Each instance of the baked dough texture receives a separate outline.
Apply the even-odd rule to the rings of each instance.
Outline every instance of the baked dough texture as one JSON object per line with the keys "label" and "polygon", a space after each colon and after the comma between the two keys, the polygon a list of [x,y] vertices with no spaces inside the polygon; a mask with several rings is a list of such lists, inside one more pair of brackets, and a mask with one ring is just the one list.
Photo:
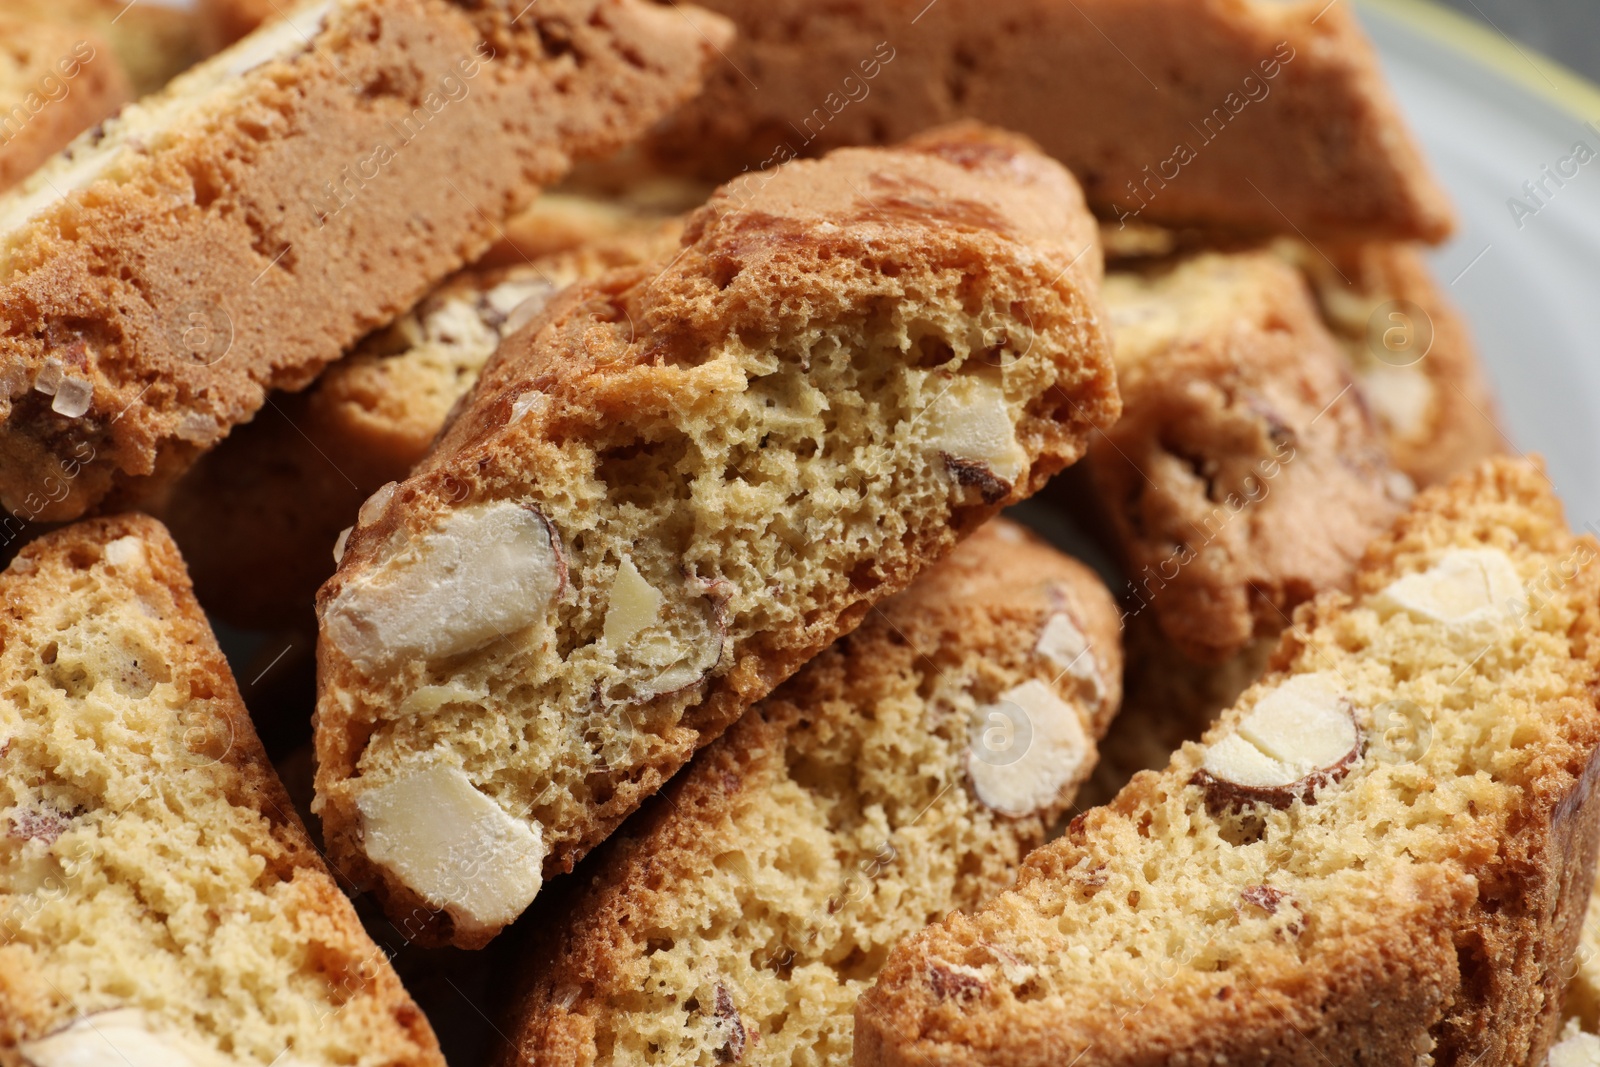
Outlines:
{"label": "baked dough texture", "polygon": [[[596,872],[529,954],[529,977],[502,1067],[592,1067],[656,1062],[708,1067],[723,1063],[848,1065],[854,1004],[895,942],[954,909],[971,911],[1011,884],[1018,865],[1064,811],[1095,760],[1092,744],[1116,710],[1121,668],[1116,607],[1094,573],[1002,519],[987,525],[754,708],[704,752],[584,868]],[[986,731],[1003,730],[1005,694],[1043,685],[1049,710],[1077,719],[1076,743],[1069,749],[1050,748],[1048,724],[1018,721],[1004,751],[986,748]],[[988,806],[984,792],[993,782],[968,773],[975,760],[993,760],[994,774],[1025,778],[1044,771],[1037,810],[1007,815]]]}
{"label": "baked dough texture", "polygon": [[[1081,456],[1092,427],[1115,421],[1119,406],[1098,286],[1101,271],[1093,222],[1069,173],[1013,136],[967,127],[936,132],[901,149],[850,149],[729,184],[692,217],[671,259],[573,286],[500,348],[443,438],[410,478],[369,498],[335,575],[319,594],[318,810],[340,866],[377,885],[393,915],[420,916],[420,933],[479,945],[523,910],[544,878],[566,871],[750,706],[993,515]],[[444,876],[438,855],[402,844],[434,795],[479,813],[464,843],[498,888]]]}
{"label": "baked dough texture", "polygon": [[[202,47],[197,18],[191,10],[146,0],[130,3],[126,0],[6,0],[5,12],[36,24],[47,23],[74,31],[77,39],[89,34],[105,39],[128,75],[135,97],[158,92],[173,78],[213,50]],[[293,10],[295,3],[284,3],[283,9]]]}
{"label": "baked dough texture", "polygon": [[716,179],[849,144],[890,144],[930,126],[968,116],[1028,135],[1078,176],[1095,211],[1109,218],[1262,232],[1441,240],[1453,228],[1450,208],[1398,113],[1370,45],[1349,6],[1319,0],[1279,3],[1238,0],[898,0],[843,2],[714,0],[706,5],[736,21],[739,35],[726,64],[716,67],[705,94],[683,108],[649,144],[658,161]]}
{"label": "baked dough texture", "polygon": [[497,224],[566,172],[574,158],[614,150],[695,90],[727,26],[712,16],[627,0],[544,0],[533,8],[508,0],[324,0],[268,26],[86,135],[0,202],[0,503],[44,521],[76,517],[113,490],[162,485],[262,406],[268,389],[300,389],[366,332],[395,319],[450,273],[484,253]]}
{"label": "baked dough texture", "polygon": [[1193,660],[1217,664],[1254,641],[1281,632],[1295,606],[1325,590],[1345,587],[1367,542],[1389,525],[1411,493],[1409,480],[1390,466],[1381,439],[1348,371],[1347,356],[1323,325],[1302,276],[1275,255],[1258,253],[1203,253],[1141,272],[1109,274],[1104,288],[1113,326],[1124,415],[1092,443],[1087,464],[1092,486],[1128,572],[1134,610],[1155,612],[1167,637]]}
{"label": "baked dough texture", "polygon": [[[1352,594],[1329,593],[1299,611],[1262,680],[1196,744],[1184,745],[1163,772],[1140,774],[1108,807],[1093,809],[1026,861],[1016,886],[974,916],[955,916],[900,944],[857,1009],[856,1064],[1200,1064],[1542,1064],[1560,1020],[1561,996],[1594,873],[1600,712],[1595,705],[1600,615],[1599,545],[1569,534],[1543,471],[1533,463],[1501,460],[1424,495],[1365,556]],[[1354,721],[1356,744],[1343,762],[1299,764],[1312,773],[1274,794],[1248,792],[1247,750],[1270,761],[1316,749],[1340,715]]]}
{"label": "baked dough texture", "polygon": [[1275,248],[1302,268],[1311,282],[1327,322],[1350,354],[1354,371],[1396,466],[1423,488],[1442,483],[1507,450],[1496,404],[1468,325],[1433,276],[1418,244],[1378,242],[1326,247],[1320,251],[1298,241],[1282,241]]}
{"label": "baked dough texture", "polygon": [[11,1067],[73,1067],[87,1063],[175,1067],[444,1067],[433,1033],[319,857],[265,756],[231,675],[192,593],[176,548],[156,520],[132,515],[84,522],[35,540],[0,575],[0,670],[6,679],[0,718],[0,1061]]}
{"label": "baked dough texture", "polygon": [[[603,235],[575,248],[495,269],[470,268],[453,276],[397,321],[369,336],[302,393],[278,395],[251,421],[198,461],[156,507],[182,548],[203,605],[232,624],[260,630],[312,625],[316,589],[334,572],[334,550],[342,531],[354,525],[361,503],[386,483],[405,478],[441,431],[453,406],[470,389],[502,338],[530,320],[563,287],[614,268],[648,262],[676,248],[682,222],[637,217],[629,227],[617,220],[593,221],[587,201],[571,200],[560,207],[544,207],[546,245],[558,245],[588,227]],[[518,231],[531,240],[536,227],[526,219]]]}
{"label": "baked dough texture", "polygon": [[6,10],[0,13],[0,191],[26,177],[84,130],[113,113],[129,96],[128,78],[106,43],[96,34],[19,17]]}

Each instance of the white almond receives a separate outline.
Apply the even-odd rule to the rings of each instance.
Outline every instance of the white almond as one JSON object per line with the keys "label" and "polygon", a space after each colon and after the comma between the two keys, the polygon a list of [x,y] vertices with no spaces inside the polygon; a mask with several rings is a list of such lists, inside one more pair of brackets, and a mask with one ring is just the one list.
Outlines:
{"label": "white almond", "polygon": [[1381,363],[1375,363],[1359,370],[1358,376],[1364,396],[1382,426],[1402,439],[1415,440],[1426,438],[1431,428],[1431,420],[1436,398],[1436,386],[1419,365],[1399,367]]}
{"label": "white almond", "polygon": [[664,597],[660,592],[646,581],[630,558],[625,558],[619,567],[611,588],[608,607],[604,623],[603,638],[607,645],[614,649],[621,649],[643,630],[652,625],[659,619]]}
{"label": "white almond", "polygon": [[469,689],[454,682],[442,685],[422,686],[408,693],[398,709],[399,716],[426,715],[435,712],[440,708],[450,703],[482,704],[488,700],[487,689]]}
{"label": "white almond", "polygon": [[446,911],[466,930],[498,929],[516,919],[536,896],[542,884],[542,866],[547,853],[539,825],[512,818],[499,805],[479,791],[461,769],[436,763],[361,792],[358,798],[366,854],[429,903]]}
{"label": "white almond", "polygon": [[1407,612],[1425,621],[1460,626],[1496,621],[1509,614],[1520,614],[1527,610],[1527,601],[1520,578],[1511,559],[1497,548],[1449,550],[1426,571],[1404,576],[1389,585],[1378,594],[1379,601]]}
{"label": "white almond", "polygon": [[1048,617],[1035,646],[1035,652],[1064,673],[1088,684],[1097,703],[1104,697],[1105,685],[1089,639],[1066,612],[1058,612]]}
{"label": "white almond", "polygon": [[1033,679],[1003,693],[997,703],[978,706],[969,747],[968,773],[979,800],[995,811],[1018,818],[1054,804],[1066,784],[1074,779],[1092,747],[1076,709],[1062,701],[1046,683]]}
{"label": "white almond", "polygon": [[535,509],[505,500],[450,512],[435,529],[420,534],[382,562],[351,577],[329,604],[323,621],[331,641],[363,670],[369,671],[403,657],[435,658],[467,651],[544,619],[565,582],[564,560],[547,524]]}
{"label": "white almond", "polygon": [[1547,1067],[1600,1067],[1600,1036],[1581,1032],[1573,1032],[1565,1036],[1550,1052]]}
{"label": "white almond", "polygon": [[39,1039],[20,1043],[18,1048],[25,1062],[34,1067],[235,1067],[237,1061],[197,1042],[170,1031],[154,1029],[143,1012],[133,1009],[120,1009],[80,1017],[64,1029]]}
{"label": "white almond", "polygon": [[122,568],[142,565],[145,560],[145,551],[142,539],[132,534],[107,543],[104,549],[104,557],[107,564],[113,567]]}
{"label": "white almond", "polygon": [[1017,440],[1011,412],[1001,388],[985,378],[958,376],[939,394],[926,414],[928,446],[953,462],[980,464],[1003,482],[1014,484],[1029,466],[1028,456]]}
{"label": "white almond", "polygon": [[1261,800],[1285,807],[1296,795],[1305,798],[1348,768],[1359,754],[1360,731],[1337,675],[1325,671],[1294,676],[1263,695],[1234,731],[1208,746],[1201,765],[1206,781],[1234,800]]}

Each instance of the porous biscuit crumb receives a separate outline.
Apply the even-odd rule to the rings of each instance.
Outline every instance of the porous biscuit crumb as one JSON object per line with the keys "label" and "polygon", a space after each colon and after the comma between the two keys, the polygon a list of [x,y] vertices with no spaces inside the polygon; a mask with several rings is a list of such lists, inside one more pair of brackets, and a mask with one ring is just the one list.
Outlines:
{"label": "porous biscuit crumb", "polygon": [[113,490],[158,489],[262,406],[269,389],[300,389],[365,333],[396,318],[448,275],[486,251],[498,225],[582,157],[614,150],[695,89],[727,26],[713,16],[630,0],[545,0],[532,7],[509,0],[325,0],[270,24],[84,136],[0,202],[0,503],[47,521],[77,517]]}
{"label": "porous biscuit crumb", "polygon": [[[693,761],[656,801],[593,858],[594,877],[570,906],[546,918],[552,933],[528,950],[528,992],[514,1012],[504,1067],[596,1067],[653,1062],[708,1067],[723,1063],[847,1065],[850,1061],[853,1006],[891,946],[933,917],[975,908],[1010,884],[1021,858],[1043,839],[1093,762],[1093,743],[1116,708],[1121,672],[1115,605],[1093,573],[1003,520],[995,520],[869,616],[863,626],[812,661]],[[1006,694],[1039,686],[1065,704],[1084,741],[1078,760],[1038,807],[1010,816],[988,805],[972,771],[1016,772],[1045,731],[1045,720],[1006,711]],[[1079,648],[1064,664],[1053,650],[1069,627]],[[965,974],[956,968],[946,980],[955,989]]]}
{"label": "porous biscuit crumb", "polygon": [[[210,612],[236,625],[258,629],[309,625],[317,587],[333,573],[340,532],[356,524],[360,504],[387,483],[404,479],[442,429],[452,408],[469,389],[502,338],[524,326],[564,286],[615,268],[650,261],[676,247],[681,221],[639,221],[634,228],[503,268],[470,268],[452,277],[395,322],[368,337],[301,394],[276,396],[256,418],[198,461],[161,502],[146,501],[167,523],[185,554],[200,599]],[[569,197],[562,206],[543,209],[547,220],[583,213],[583,205]],[[574,233],[585,224],[581,216],[565,229]]]}
{"label": "porous biscuit crumb", "polygon": [[[1542,1063],[1560,1020],[1560,982],[1571,962],[1600,834],[1593,810],[1600,728],[1593,692],[1600,672],[1600,546],[1569,534],[1543,471],[1531,462],[1493,461],[1476,473],[1421,495],[1393,531],[1369,547],[1351,594],[1328,593],[1298,612],[1262,679],[1196,744],[1185,745],[1163,772],[1139,774],[1108,807],[1093,809],[1026,861],[1016,886],[973,917],[955,916],[900,944],[857,1009],[857,1064],[1044,1064],[1075,1060],[1084,1067],[1153,1062],[1268,1064]],[[1354,716],[1363,741],[1353,759],[1328,765],[1292,733],[1258,729],[1262,707],[1294,697]],[[1217,778],[1252,785],[1216,758],[1223,746],[1242,753],[1246,743],[1267,760],[1306,759],[1307,778],[1285,788],[1287,803],[1217,795]],[[937,973],[955,965],[981,973],[985,985],[959,1000],[942,993]]]}
{"label": "porous biscuit crumb", "polygon": [[[379,889],[393,911],[447,912],[435,933],[469,945],[491,938],[501,922],[427,895],[364,854],[360,795],[435,762],[461,770],[512,818],[539,824],[546,879],[569,868],[745,709],[997,511],[1079,456],[1091,428],[1114,420],[1118,405],[1096,287],[1099,269],[1092,222],[1068,173],[1018,139],[972,127],[939,132],[901,150],[850,150],[729,185],[693,216],[671,259],[574,286],[500,349],[440,442],[409,480],[369,503],[320,599],[319,804],[333,853]],[[631,566],[626,601],[660,606],[622,645],[605,637],[615,589]],[[490,545],[517,577],[502,586],[465,546]],[[444,615],[429,614],[413,589],[460,606]],[[416,700],[447,685],[452,696],[413,715]]]}
{"label": "porous biscuit crumb", "polygon": [[73,1067],[89,1063],[208,1067],[444,1067],[431,1030],[317,854],[265,757],[228,668],[191,593],[176,549],[158,522],[129,516],[81,523],[32,542],[0,577],[0,672],[6,679],[0,716],[0,1060],[34,1067]]}

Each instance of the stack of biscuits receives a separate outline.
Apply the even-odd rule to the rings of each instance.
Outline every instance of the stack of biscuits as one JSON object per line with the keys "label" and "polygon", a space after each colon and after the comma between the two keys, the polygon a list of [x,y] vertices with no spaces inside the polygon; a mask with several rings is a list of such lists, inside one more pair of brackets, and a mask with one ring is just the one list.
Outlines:
{"label": "stack of biscuits", "polygon": [[0,681],[0,1063],[10,1067],[470,1067],[1283,1064],[1551,1067],[1600,1063],[1600,904],[1590,903],[1600,842],[1600,544],[1571,532],[1538,458],[1512,458],[1467,327],[1430,275],[1425,252],[1455,225],[1347,6],[1249,0],[847,0],[841,3],[613,0],[205,0],[193,11],[111,0],[19,1],[0,14]]}

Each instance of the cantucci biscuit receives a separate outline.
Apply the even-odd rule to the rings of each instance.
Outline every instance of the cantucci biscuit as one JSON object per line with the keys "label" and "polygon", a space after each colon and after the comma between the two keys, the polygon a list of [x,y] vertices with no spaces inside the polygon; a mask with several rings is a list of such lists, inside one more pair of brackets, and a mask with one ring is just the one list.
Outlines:
{"label": "cantucci biscuit", "polygon": [[8,9],[0,14],[0,190],[10,187],[34,171],[80,133],[111,114],[129,98],[128,78],[104,41],[95,34],[16,16]]}
{"label": "cantucci biscuit", "polygon": [[892,143],[935,124],[969,117],[1027,134],[1079,176],[1095,212],[1121,220],[1261,232],[1440,240],[1453,228],[1450,208],[1395,107],[1372,48],[1349,5],[1310,0],[1286,3],[1243,0],[858,0],[820,5],[808,0],[712,0],[706,5],[736,21],[739,36],[702,95],[675,114],[648,144],[662,163],[718,179],[851,144]]}
{"label": "cantucci biscuit", "polygon": [[499,350],[439,443],[410,478],[369,498],[335,575],[319,592],[318,810],[340,866],[377,885],[392,914],[428,916],[436,936],[479,945],[522,912],[546,878],[567,870],[745,710],[994,514],[1079,457],[1094,426],[1114,422],[1119,407],[1098,290],[1100,266],[1093,222],[1069,173],[1018,138],[969,127],[938,132],[900,149],[851,149],[729,184],[692,217],[672,258],[573,286]]}
{"label": "cantucci biscuit", "polygon": [[[715,17],[631,0],[496,0],[468,5],[430,0],[323,0],[275,21],[89,133],[0,200],[0,504],[39,521],[74,518],[119,488],[130,495],[160,487],[262,406],[269,389],[299,389],[364,334],[394,319],[492,243],[497,224],[566,172],[574,158],[614,150],[695,90],[728,27]],[[40,490],[47,477],[66,487],[60,495]]]}
{"label": "cantucci biscuit", "polygon": [[1316,250],[1299,241],[1281,241],[1274,247],[1308,274],[1327,322],[1349,351],[1357,378],[1396,466],[1424,488],[1473,469],[1485,459],[1506,451],[1506,440],[1498,425],[1498,411],[1468,326],[1434,278],[1418,245],[1378,242]]}
{"label": "cantucci biscuit", "polygon": [[[178,5],[139,0],[5,0],[5,12],[36,24],[47,23],[72,32],[78,40],[90,35],[106,40],[128,75],[135,97],[154,93],[201,58],[203,51],[196,14]],[[284,3],[284,9],[293,9],[298,3]]]}
{"label": "cantucci biscuit", "polygon": [[594,876],[570,907],[544,919],[554,931],[529,951],[529,988],[514,1013],[507,1067],[586,1065],[850,1064],[853,1005],[894,943],[952,909],[972,910],[1011,884],[1017,866],[1065,810],[1094,762],[1094,744],[1116,707],[1121,670],[1116,606],[1094,573],[1003,519],[987,525],[762,702],[705,751],[594,859]]}
{"label": "cantucci biscuit", "polygon": [[1113,326],[1124,415],[1092,444],[1085,467],[1129,577],[1133,607],[1155,613],[1167,637],[1195,661],[1218,662],[1233,656],[1253,640],[1278,634],[1297,605],[1323,591],[1345,586],[1367,541],[1387,527],[1411,494],[1410,482],[1390,465],[1374,424],[1351,380],[1345,354],[1322,323],[1299,272],[1269,253],[1204,253],[1138,272],[1112,272],[1104,288]]}
{"label": "cantucci biscuit", "polygon": [[[371,335],[302,393],[279,395],[258,415],[198,462],[156,508],[182,548],[203,605],[235,625],[259,629],[310,624],[317,587],[333,573],[340,533],[356,523],[361,503],[386,483],[405,478],[441,431],[453,406],[470,389],[502,338],[528,322],[566,285],[620,267],[651,261],[676,248],[681,222],[639,219],[633,227],[605,227],[607,235],[575,248],[500,268],[470,268],[452,277],[396,322]],[[557,243],[556,232],[577,233],[588,224],[588,201],[542,207],[551,245]]]}
{"label": "cantucci biscuit", "polygon": [[0,701],[0,1061],[31,1067],[329,1067],[445,1067],[433,1033],[321,860],[261,748],[232,677],[189,587],[178,551],[156,520],[130,516],[84,522],[35,540],[0,575],[0,670],[7,680]]}
{"label": "cantucci biscuit", "polygon": [[1422,494],[1393,530],[1369,547],[1351,594],[1329,593],[1300,611],[1261,680],[1196,743],[1183,746],[1163,772],[1139,774],[1110,805],[1089,811],[1025,862],[1016,886],[973,916],[953,916],[900,944],[857,1009],[856,1064],[1136,1064],[1542,1064],[1560,1023],[1562,992],[1594,874],[1600,713],[1593,696],[1600,676],[1600,545],[1570,535],[1543,471],[1530,462],[1493,461],[1476,473]]}

